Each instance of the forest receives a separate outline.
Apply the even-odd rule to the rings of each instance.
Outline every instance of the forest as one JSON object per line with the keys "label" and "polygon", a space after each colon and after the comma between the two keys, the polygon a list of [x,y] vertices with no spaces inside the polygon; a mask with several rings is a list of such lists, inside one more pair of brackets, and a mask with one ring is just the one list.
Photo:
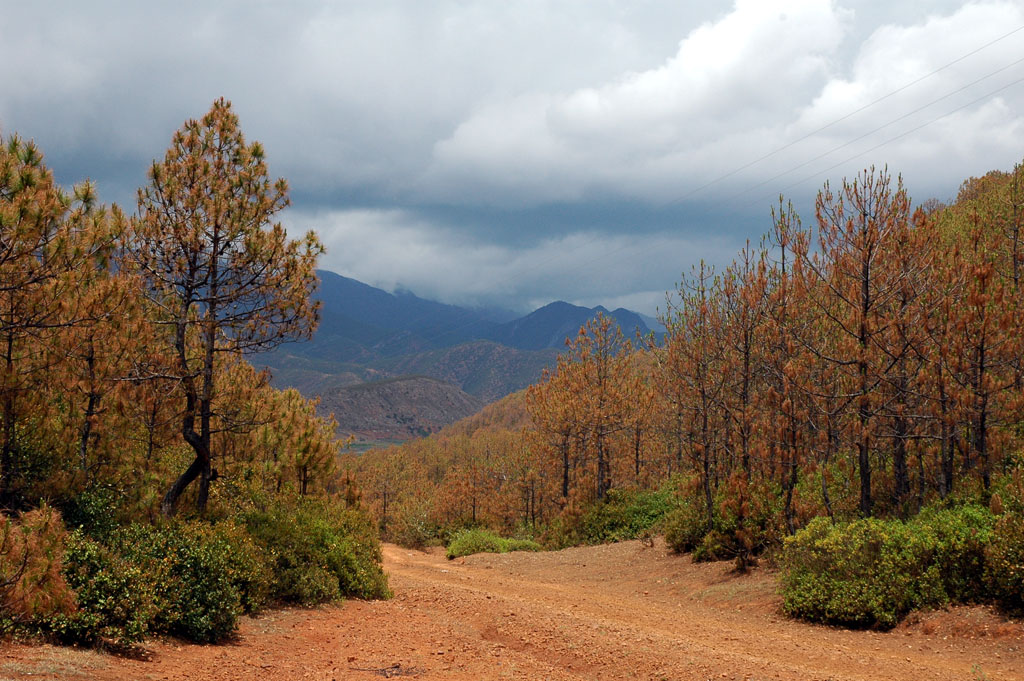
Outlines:
{"label": "forest", "polygon": [[1024,342],[1019,331],[1024,312],[1024,166],[967,180],[949,205],[933,199],[915,207],[900,177],[874,167],[819,192],[808,226],[781,197],[762,242],[747,245],[721,273],[701,262],[666,298],[664,343],[624,336],[606,317],[587,323],[540,382],[429,438],[343,460],[386,539],[412,546],[449,541],[449,556],[481,550],[501,551],[503,537],[536,541],[538,549],[664,534],[670,546],[699,560],[730,559],[743,571],[763,560],[778,567],[786,612],[807,619],[864,626],[891,626],[913,609],[955,602],[993,602],[1012,612],[1024,606],[1024,467],[1022,463]]}
{"label": "forest", "polygon": [[412,547],[445,544],[451,557],[479,551],[536,550],[664,535],[670,548],[698,560],[733,560],[739,572],[763,563],[778,569],[785,610],[793,616],[848,625],[891,627],[912,610],[955,602],[987,602],[1016,613],[1024,607],[1024,342],[1017,330],[1024,313],[1024,167],[966,180],[954,201],[913,204],[899,177],[874,168],[820,191],[809,227],[781,197],[762,242],[747,245],[721,273],[701,262],[666,298],[664,340],[628,338],[604,315],[587,322],[539,382],[428,438],[360,454],[346,452],[335,425],[295,390],[278,390],[248,361],[256,353],[311,336],[318,320],[315,265],[323,249],[314,232],[292,240],[274,217],[288,204],[288,183],[270,178],[262,145],[246,141],[230,104],[221,98],[201,119],[187,121],[150,169],[133,213],[101,203],[92,182],[61,190],[35,144],[10,134],[0,149],[0,525],[0,634],[116,648],[131,646],[155,633],[212,643],[232,634],[240,616],[274,604],[316,604],[344,598],[388,598],[391,594],[381,563],[381,539]]}
{"label": "forest", "polygon": [[0,635],[41,635],[64,642],[114,646],[129,646],[156,632],[198,641],[218,641],[233,632],[239,616],[272,603],[312,604],[350,596],[377,598],[389,596],[375,529],[336,474],[336,457],[346,443],[336,438],[334,422],[316,417],[316,406],[293,390],[278,391],[247,360],[250,354],[311,335],[319,310],[309,297],[317,282],[314,269],[322,247],[313,232],[292,241],[273,217],[288,204],[288,184],[269,175],[262,145],[246,141],[230,103],[220,98],[201,119],[188,121],[174,135],[164,157],[153,162],[133,213],[101,204],[92,182],[61,190],[36,145],[12,133],[0,148],[0,509]]}

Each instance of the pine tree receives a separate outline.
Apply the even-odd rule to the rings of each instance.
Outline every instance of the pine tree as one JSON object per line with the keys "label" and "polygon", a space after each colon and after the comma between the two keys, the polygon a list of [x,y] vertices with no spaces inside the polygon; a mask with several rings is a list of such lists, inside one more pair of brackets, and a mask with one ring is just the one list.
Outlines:
{"label": "pine tree", "polygon": [[143,278],[150,301],[158,313],[154,322],[165,329],[173,377],[181,383],[185,403],[181,420],[181,434],[196,456],[163,497],[162,513],[174,514],[181,493],[198,477],[197,509],[204,510],[213,474],[212,422],[218,410],[217,355],[269,349],[284,341],[310,336],[318,318],[318,306],[309,299],[316,282],[314,267],[322,248],[312,231],[300,240],[289,240],[281,224],[271,222],[275,214],[287,205],[287,186],[283,178],[271,183],[260,143],[247,144],[229,102],[220,98],[201,120],[189,120],[175,135],[163,161],[154,161],[149,173],[150,183],[140,190],[132,249],[138,273]]}

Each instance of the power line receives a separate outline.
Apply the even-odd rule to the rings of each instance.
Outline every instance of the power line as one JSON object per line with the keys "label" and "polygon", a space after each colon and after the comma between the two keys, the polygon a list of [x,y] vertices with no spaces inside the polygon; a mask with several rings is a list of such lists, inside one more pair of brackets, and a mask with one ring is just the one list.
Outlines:
{"label": "power line", "polygon": [[[877,150],[939,121],[955,113],[987,99],[1024,81],[1022,77],[942,114],[926,122],[845,159],[825,169],[816,172],[784,188],[780,192],[792,188],[839,167],[859,157]],[[901,116],[855,139],[796,166],[729,198],[731,200],[744,196],[752,190],[759,187],[846,147],[891,125],[968,88],[984,80],[1024,61],[1023,57],[1001,68],[935,100],[907,114]],[[628,250],[631,245],[626,245],[607,252],[584,263],[578,264],[569,271],[575,271]],[[635,258],[654,251],[657,246],[652,246],[626,257]],[[746,202],[742,205],[750,205],[773,198],[770,196]]]}
{"label": "power line", "polygon": [[[783,145],[673,199],[659,206],[663,208],[683,201],[708,188],[817,135],[938,74],[980,52],[1024,30],[1023,24],[965,53],[941,66],[802,136]],[[732,198],[736,198],[834,153],[971,87],[976,84],[1023,62],[1021,58],[886,123],[843,144],[757,184]],[[826,169],[817,172],[786,187],[782,191],[794,187],[928,126],[956,112],[973,105],[1023,81],[1023,77],[929,121],[846,159]],[[561,251],[517,273],[515,277],[494,280],[495,284],[512,281],[564,257],[565,253]],[[596,262],[607,259],[631,248],[631,244],[627,244],[571,267],[568,271],[578,271]],[[444,336],[454,334],[476,325],[477,320],[440,334],[421,338],[430,343]],[[593,237],[576,246],[573,252],[598,241]],[[648,247],[629,257],[634,258],[652,251],[654,247]]]}
{"label": "power line", "polygon": [[[954,95],[958,94],[983,81],[1024,62],[1024,56],[1005,66],[925,104],[917,108],[842,144],[747,188],[744,192],[731,196],[730,200],[746,194],[784,176],[794,172],[872,135],[892,125],[908,118]],[[994,91],[988,95],[976,99],[964,106],[969,106],[1007,88],[1021,81],[1019,80]],[[953,113],[965,107],[959,107],[949,113]]]}
{"label": "power line", "polygon": [[728,172],[664,204],[671,205],[682,201],[728,178],[808,139],[874,106],[907,89],[932,77],[954,65],[1023,30],[1024,24],[990,41],[928,73],[899,87],[851,112],[840,117],[766,154]]}
{"label": "power line", "polygon": [[[798,181],[783,188],[780,192],[792,188],[839,167],[859,157],[877,150],[939,121],[955,113],[987,99],[1024,81],[1023,76],[930,120],[845,159],[825,169],[817,171]],[[733,199],[746,195],[750,191],[836,152],[887,127],[967,89],[988,78],[1023,62],[1024,58],[1020,58],[1009,64],[924,105],[848,142],[785,171],[742,192],[731,197]],[[631,244],[627,244],[566,269],[570,272],[581,270],[585,267],[619,254],[631,248]],[[448,332],[423,339],[429,342],[476,325],[470,323]],[[647,247],[627,257],[633,259],[653,251],[657,247]],[[535,269],[562,256],[554,256],[531,268]],[[747,202],[742,205],[749,205],[772,198],[770,196]],[[597,239],[592,239],[586,243],[593,243]]]}
{"label": "power line", "polygon": [[847,158],[842,161],[808,176],[783,188],[781,192],[800,185],[822,174],[826,173],[869,153],[927,127],[964,109],[974,105],[1016,85],[1024,82],[1024,76],[1007,84],[928,121],[884,141],[872,147]]}

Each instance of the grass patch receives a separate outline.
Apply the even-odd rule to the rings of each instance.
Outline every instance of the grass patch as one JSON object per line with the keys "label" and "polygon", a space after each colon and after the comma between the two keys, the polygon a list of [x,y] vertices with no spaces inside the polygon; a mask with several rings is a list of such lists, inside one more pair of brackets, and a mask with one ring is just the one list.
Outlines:
{"label": "grass patch", "polygon": [[505,553],[515,551],[539,551],[543,549],[536,541],[504,538],[492,532],[482,529],[464,529],[455,534],[449,543],[447,549],[447,557],[450,561],[455,558],[478,553]]}

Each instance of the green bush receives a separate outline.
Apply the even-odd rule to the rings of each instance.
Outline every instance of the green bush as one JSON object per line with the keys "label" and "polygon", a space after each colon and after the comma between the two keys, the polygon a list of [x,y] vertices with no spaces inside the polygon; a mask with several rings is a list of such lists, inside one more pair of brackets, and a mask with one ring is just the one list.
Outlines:
{"label": "green bush", "polygon": [[667,545],[676,553],[683,553],[692,551],[700,545],[708,531],[704,508],[697,498],[690,496],[679,499],[676,508],[665,517],[663,526]]}
{"label": "green bush", "polygon": [[731,559],[737,555],[739,548],[734,534],[714,529],[704,535],[698,545],[693,549],[691,558],[695,562],[705,562]]}
{"label": "green bush", "polygon": [[407,548],[422,549],[438,541],[439,529],[437,525],[430,520],[430,505],[417,499],[397,508],[394,517],[387,529],[387,540]]}
{"label": "green bush", "polygon": [[446,554],[449,560],[459,557],[480,553],[503,553],[515,551],[539,551],[543,549],[536,541],[521,539],[511,539],[503,538],[487,530],[481,529],[464,529],[455,534],[448,546]]}
{"label": "green bush", "polygon": [[976,601],[985,597],[985,548],[991,540],[996,519],[987,508],[976,505],[968,505],[955,508],[925,508],[911,523],[917,525],[924,525],[935,539],[933,561],[942,577],[944,590],[949,599],[958,602]]}
{"label": "green bush", "polygon": [[1024,611],[1024,517],[1014,513],[1004,513],[996,525],[985,551],[986,561],[986,580],[993,595],[1001,605],[1008,609],[1019,613]]}
{"label": "green bush", "polygon": [[244,528],[232,522],[222,522],[212,526],[211,537],[216,541],[224,545],[227,550],[226,563],[229,581],[237,591],[242,612],[249,615],[259,612],[269,599],[273,579],[271,558],[253,539]]}
{"label": "green bush", "polygon": [[717,492],[713,500],[715,512],[712,527],[707,526],[705,501],[701,496],[691,493],[678,499],[674,510],[666,517],[664,525],[666,542],[677,553],[692,551],[692,559],[698,562],[736,558],[743,556],[745,561],[780,543],[783,535],[781,501],[779,491],[763,481],[749,484],[742,502],[743,519],[740,523],[740,499],[729,489],[723,486]]}
{"label": "green bush", "polygon": [[159,528],[136,524],[115,534],[115,545],[127,559],[137,565],[149,578],[153,588],[155,611],[152,628],[155,632],[172,634],[197,642],[216,642],[233,632],[243,608],[240,587],[253,576],[237,574],[239,562],[235,555],[236,545],[227,535],[206,524],[175,522]]}
{"label": "green bush", "polygon": [[327,502],[309,501],[293,507],[278,505],[266,510],[245,512],[239,519],[256,542],[273,560],[271,595],[278,600],[308,605],[329,601],[346,596],[360,598],[387,598],[391,595],[385,574],[380,566],[380,545],[371,521],[361,512],[342,508]]}
{"label": "green bush", "polygon": [[73,613],[52,615],[36,622],[36,627],[55,636],[63,642],[91,645],[102,643],[125,645],[141,641],[148,631],[155,610],[152,586],[138,566],[130,563],[103,545],[89,538],[80,529],[68,535],[65,550],[63,573],[66,581],[76,592],[77,608]]}
{"label": "green bush", "polygon": [[65,525],[70,530],[81,530],[85,535],[100,541],[107,541],[118,528],[118,520],[115,513],[117,497],[114,491],[106,488],[94,487],[83,491],[59,504]]}
{"label": "green bush", "polygon": [[321,544],[324,548],[329,570],[338,578],[341,596],[365,599],[390,598],[392,594],[387,582],[387,576],[381,567],[382,555],[377,533],[371,519],[364,513],[322,503],[313,514],[320,524],[321,532]]}
{"label": "green bush", "polygon": [[936,533],[924,522],[904,522],[866,519],[846,524],[832,524],[828,518],[818,517],[803,530],[785,540],[782,558],[783,571],[781,577],[784,610],[791,615],[811,620],[855,626],[892,627],[912,609],[940,605],[948,601],[939,556],[953,556],[956,550],[940,551]]}
{"label": "green bush", "polygon": [[673,494],[667,490],[650,491],[614,489],[609,492],[604,500],[594,504],[587,509],[581,520],[580,533],[582,541],[589,544],[613,542],[635,539],[661,522],[676,505]]}

